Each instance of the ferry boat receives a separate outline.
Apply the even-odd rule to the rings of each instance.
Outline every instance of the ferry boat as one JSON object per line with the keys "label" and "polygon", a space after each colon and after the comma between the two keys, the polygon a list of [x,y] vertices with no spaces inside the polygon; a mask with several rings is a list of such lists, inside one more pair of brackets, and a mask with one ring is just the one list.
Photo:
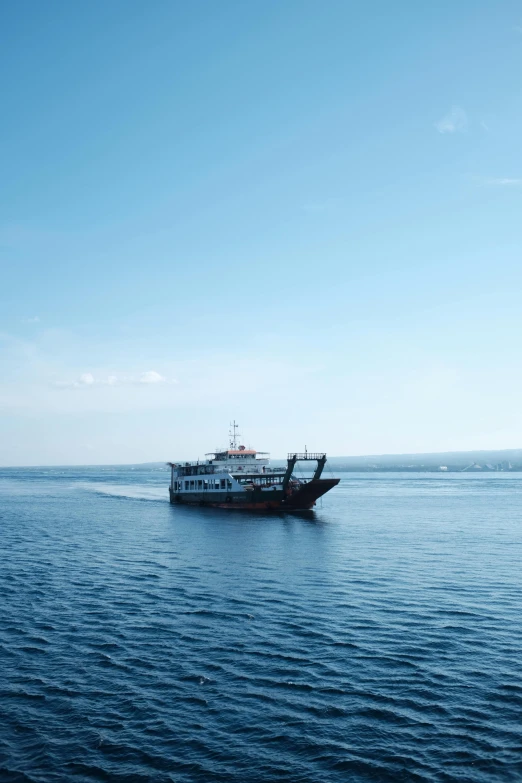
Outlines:
{"label": "ferry boat", "polygon": [[[207,506],[230,509],[265,510],[300,510],[311,509],[319,498],[339,483],[339,478],[322,478],[327,458],[325,453],[288,453],[286,467],[270,467],[268,453],[238,445],[237,424],[233,421],[228,449],[218,449],[205,455],[207,459],[193,462],[167,463],[171,468],[170,502]],[[312,478],[304,479],[293,474],[297,463],[303,461],[317,462]]]}

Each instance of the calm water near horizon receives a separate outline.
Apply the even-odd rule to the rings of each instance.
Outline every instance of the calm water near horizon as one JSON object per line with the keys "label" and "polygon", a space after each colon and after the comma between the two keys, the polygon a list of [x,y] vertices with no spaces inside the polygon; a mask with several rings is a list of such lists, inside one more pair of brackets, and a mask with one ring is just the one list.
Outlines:
{"label": "calm water near horizon", "polygon": [[168,505],[168,470],[156,467],[0,469],[0,781],[120,781],[344,783],[351,781],[522,781],[522,474],[344,474],[341,483],[311,513],[263,515]]}

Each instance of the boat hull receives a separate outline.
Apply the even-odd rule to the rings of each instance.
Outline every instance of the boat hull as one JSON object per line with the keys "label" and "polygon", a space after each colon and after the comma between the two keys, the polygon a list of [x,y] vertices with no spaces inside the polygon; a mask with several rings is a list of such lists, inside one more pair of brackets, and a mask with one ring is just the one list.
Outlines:
{"label": "boat hull", "polygon": [[231,492],[226,495],[222,492],[174,492],[170,487],[170,502],[174,504],[183,504],[237,510],[262,511],[307,510],[312,509],[319,498],[339,483],[339,478],[313,479],[288,493],[278,489],[266,490],[256,488],[250,491],[245,491],[238,493]]}

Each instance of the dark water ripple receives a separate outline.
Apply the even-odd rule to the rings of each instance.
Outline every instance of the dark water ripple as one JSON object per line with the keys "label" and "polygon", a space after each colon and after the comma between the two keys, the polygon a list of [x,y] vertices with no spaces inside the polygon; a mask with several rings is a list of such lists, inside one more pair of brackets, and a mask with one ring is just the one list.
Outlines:
{"label": "dark water ripple", "polygon": [[166,495],[167,473],[156,469],[82,469],[0,470],[0,781],[286,781],[308,783],[350,781],[522,781],[522,478],[517,475],[349,475],[314,514],[266,517],[168,506]]}

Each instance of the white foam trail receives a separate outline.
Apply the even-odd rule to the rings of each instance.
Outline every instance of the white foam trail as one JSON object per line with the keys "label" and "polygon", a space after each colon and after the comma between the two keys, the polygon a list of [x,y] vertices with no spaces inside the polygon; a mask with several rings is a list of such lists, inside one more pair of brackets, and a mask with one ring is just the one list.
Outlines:
{"label": "white foam trail", "polygon": [[160,487],[150,487],[146,485],[126,485],[110,484],[94,482],[83,482],[77,486],[82,489],[100,494],[104,494],[112,496],[133,499],[157,501],[163,501],[168,500],[168,489]]}

